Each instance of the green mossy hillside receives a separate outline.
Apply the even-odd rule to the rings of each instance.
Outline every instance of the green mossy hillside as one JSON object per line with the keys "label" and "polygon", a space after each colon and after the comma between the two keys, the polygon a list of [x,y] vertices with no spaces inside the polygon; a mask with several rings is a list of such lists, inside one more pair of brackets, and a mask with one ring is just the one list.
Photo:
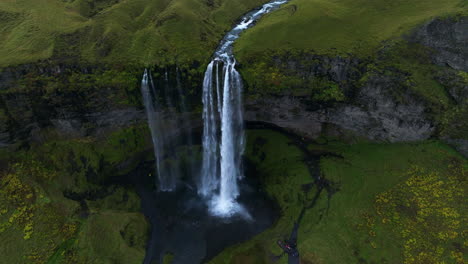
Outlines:
{"label": "green mossy hillside", "polygon": [[151,65],[175,62],[180,65],[190,64],[194,61],[205,62],[209,57],[223,35],[242,14],[262,4],[265,0],[218,0],[210,1],[188,0],[171,1],[167,0],[134,0],[120,1],[108,0],[104,1],[74,0],[69,1],[53,0],[7,0],[0,3],[0,67],[33,62],[48,59],[83,61],[95,63],[127,64],[131,63]]}
{"label": "green mossy hillside", "polygon": [[74,255],[70,259],[76,263],[88,263],[92,264],[111,263],[124,263],[137,264],[142,263],[146,252],[147,235],[149,231],[147,222],[144,216],[140,213],[133,213],[122,211],[105,211],[90,216],[85,224],[84,224],[75,244],[72,246],[70,251]]}
{"label": "green mossy hillside", "polygon": [[[54,0],[5,0],[0,3],[0,67],[34,62],[49,59],[72,62],[83,61],[90,63],[152,65],[174,64],[197,67],[206,63],[222,36],[242,14],[266,2],[262,0],[249,1],[245,0],[215,0],[211,1],[189,0],[170,1],[166,0],[97,1],[81,0],[66,1]],[[236,44],[236,52],[241,63],[259,53],[270,50],[278,51],[312,50],[316,53],[335,56],[352,54],[361,58],[373,56],[386,40],[398,38],[416,26],[434,17],[466,12],[466,0],[437,1],[433,0],[394,1],[348,0],[292,0],[278,11],[268,15],[253,28],[246,32]]]}
{"label": "green mossy hillside", "polygon": [[42,144],[32,144],[28,150],[19,150],[8,155],[1,155],[0,188],[0,239],[6,242],[0,249],[4,263],[32,263],[36,264],[75,263],[141,263],[145,255],[145,248],[148,232],[148,223],[140,211],[140,199],[130,187],[114,185],[118,178],[132,170],[141,160],[145,160],[148,143],[147,138],[148,132],[146,126],[135,126],[116,131],[99,140],[88,138],[49,141]]}
{"label": "green mossy hillside", "polygon": [[464,263],[467,257],[464,253],[466,246],[467,233],[462,224],[467,222],[466,208],[459,206],[467,201],[465,195],[467,190],[466,171],[466,163],[456,158],[448,159],[448,165],[443,172],[435,172],[415,165],[407,172],[408,178],[405,182],[401,183],[392,189],[377,196],[375,200],[376,215],[369,215],[367,219],[371,235],[377,237],[377,233],[373,229],[381,223],[395,229],[403,240],[403,254],[405,263],[440,263],[447,262]]}
{"label": "green mossy hillside", "polygon": [[236,43],[235,49],[238,59],[242,63],[251,56],[256,56],[257,53],[272,50],[278,51],[287,50],[314,50],[316,54],[336,56],[352,54],[357,57],[364,58],[371,56],[382,46],[382,42],[391,39],[398,38],[416,26],[425,22],[433,17],[466,12],[467,4],[466,0],[413,0],[409,1],[403,0],[390,1],[379,0],[292,0],[278,11],[268,15],[253,28],[246,32]]}

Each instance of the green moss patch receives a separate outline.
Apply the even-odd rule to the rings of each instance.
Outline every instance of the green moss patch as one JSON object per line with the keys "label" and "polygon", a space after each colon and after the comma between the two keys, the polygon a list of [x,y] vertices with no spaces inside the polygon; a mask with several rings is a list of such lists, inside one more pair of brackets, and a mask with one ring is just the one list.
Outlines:
{"label": "green moss patch", "polygon": [[93,263],[97,264],[104,263],[142,263],[145,255],[145,248],[148,230],[147,229],[146,219],[139,213],[128,213],[105,211],[91,216],[83,226],[82,231],[78,237],[76,242],[70,250],[75,254],[74,259],[81,263]]}

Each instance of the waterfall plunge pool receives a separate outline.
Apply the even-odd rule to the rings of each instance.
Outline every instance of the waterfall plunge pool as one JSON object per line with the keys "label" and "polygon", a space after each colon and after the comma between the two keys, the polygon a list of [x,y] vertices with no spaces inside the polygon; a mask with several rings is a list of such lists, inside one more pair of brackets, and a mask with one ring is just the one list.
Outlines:
{"label": "waterfall plunge pool", "polygon": [[205,263],[228,247],[248,240],[272,226],[279,217],[279,210],[276,204],[261,190],[261,186],[256,176],[256,169],[248,163],[245,166],[245,179],[239,182],[240,195],[237,200],[250,215],[250,219],[240,214],[227,218],[213,216],[209,211],[206,201],[202,199],[191,181],[180,182],[176,191],[172,192],[159,192],[154,186],[154,178],[147,176],[154,171],[154,162],[144,162],[133,172],[128,176],[132,180],[142,201],[142,210],[151,225],[151,234],[148,241],[146,256],[144,264],[161,263],[166,254],[174,255],[173,264],[188,264]]}

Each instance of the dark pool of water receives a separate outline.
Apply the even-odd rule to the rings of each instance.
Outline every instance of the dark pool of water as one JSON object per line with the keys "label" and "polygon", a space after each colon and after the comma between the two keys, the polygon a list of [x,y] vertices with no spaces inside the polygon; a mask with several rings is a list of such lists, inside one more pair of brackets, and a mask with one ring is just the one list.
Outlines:
{"label": "dark pool of water", "polygon": [[151,224],[151,234],[147,248],[147,253],[144,264],[161,263],[165,254],[170,253],[174,255],[173,264],[191,264],[204,263],[218,254],[224,249],[230,246],[247,240],[260,233],[271,226],[279,217],[277,206],[260,190],[260,186],[254,176],[254,170],[248,170],[246,178],[240,184],[241,195],[238,200],[245,208],[251,216],[251,221],[240,215],[225,219],[211,216],[208,212],[205,201],[199,197],[192,183],[188,182],[179,184],[179,188],[176,192],[166,193],[155,191],[152,177],[147,176],[153,170],[152,163],[144,163],[131,175],[142,201],[142,210]]}

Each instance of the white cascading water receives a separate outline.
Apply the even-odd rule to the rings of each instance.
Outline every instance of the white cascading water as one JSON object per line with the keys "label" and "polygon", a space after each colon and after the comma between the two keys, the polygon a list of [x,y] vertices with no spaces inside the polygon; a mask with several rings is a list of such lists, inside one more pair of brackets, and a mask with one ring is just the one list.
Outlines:
{"label": "white cascading water", "polygon": [[289,0],[275,0],[264,5],[259,9],[246,14],[239,23],[224,37],[207,68],[204,79],[203,88],[203,119],[204,123],[203,140],[203,159],[201,175],[201,180],[198,187],[200,194],[210,200],[210,212],[216,216],[227,217],[237,213],[246,213],[236,200],[239,195],[238,179],[243,177],[241,165],[241,161],[244,150],[245,138],[243,124],[242,99],[242,78],[235,68],[236,63],[233,53],[233,44],[243,31],[251,27],[262,16],[278,8]]}
{"label": "white cascading water", "polygon": [[174,167],[164,161],[170,154],[168,150],[173,147],[165,145],[170,141],[167,139],[166,130],[171,127],[167,123],[163,121],[162,113],[157,111],[155,96],[156,96],[156,92],[153,80],[148,70],[145,70],[142,81],[141,90],[146,113],[151,134],[155,159],[156,157],[156,173],[158,177],[158,182],[159,190],[165,192],[173,191],[175,189],[178,175]]}

